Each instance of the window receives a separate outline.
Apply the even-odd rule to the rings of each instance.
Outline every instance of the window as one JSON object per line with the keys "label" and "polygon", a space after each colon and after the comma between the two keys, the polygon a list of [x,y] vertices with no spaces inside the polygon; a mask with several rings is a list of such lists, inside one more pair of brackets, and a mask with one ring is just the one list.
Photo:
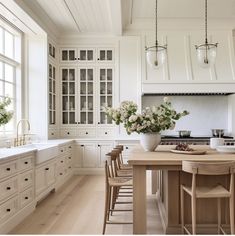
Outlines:
{"label": "window", "polygon": [[17,116],[20,114],[21,110],[21,67],[21,33],[16,30],[5,22],[0,19],[0,99],[3,99],[5,97],[10,97],[12,100],[12,104],[7,108],[14,111],[14,117],[9,123],[4,126],[0,126],[0,137],[14,134],[15,132]]}

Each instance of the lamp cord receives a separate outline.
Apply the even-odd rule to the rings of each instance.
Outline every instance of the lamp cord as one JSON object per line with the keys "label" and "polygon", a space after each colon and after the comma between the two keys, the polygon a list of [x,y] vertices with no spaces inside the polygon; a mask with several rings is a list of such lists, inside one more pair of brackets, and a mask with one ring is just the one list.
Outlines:
{"label": "lamp cord", "polygon": [[208,38],[207,31],[207,0],[205,0],[205,43],[208,44],[208,39],[207,36]]}
{"label": "lamp cord", "polygon": [[157,33],[158,29],[158,23],[157,16],[158,6],[157,8],[158,4],[158,0],[156,0],[155,13],[155,18],[156,32],[156,36],[155,34],[156,38],[156,42],[155,43],[157,47],[158,45],[158,41],[157,37],[158,37]]}

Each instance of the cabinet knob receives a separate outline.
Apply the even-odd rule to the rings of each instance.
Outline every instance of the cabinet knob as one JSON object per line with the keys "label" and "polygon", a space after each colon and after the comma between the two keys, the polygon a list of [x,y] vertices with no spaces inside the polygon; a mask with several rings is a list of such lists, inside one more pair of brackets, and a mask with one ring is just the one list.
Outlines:
{"label": "cabinet knob", "polygon": [[127,146],[126,149],[129,149]]}
{"label": "cabinet knob", "polygon": [[63,173],[60,173],[60,175],[63,175]]}
{"label": "cabinet knob", "polygon": [[71,166],[67,167],[70,169],[71,169]]}
{"label": "cabinet knob", "polygon": [[97,58],[97,60],[100,60],[100,58]]}
{"label": "cabinet knob", "polygon": [[98,146],[99,147],[100,147],[99,143]]}
{"label": "cabinet knob", "polygon": [[11,190],[11,187],[6,187],[7,190]]}
{"label": "cabinet knob", "polygon": [[71,157],[67,157],[70,159],[71,159]]}
{"label": "cabinet knob", "polygon": [[12,210],[9,208],[5,210],[8,212],[10,212]]}
{"label": "cabinet knob", "polygon": [[26,181],[28,181],[28,178],[23,179]]}
{"label": "cabinet knob", "polygon": [[49,168],[45,168],[45,170],[49,170]]}
{"label": "cabinet knob", "polygon": [[77,60],[80,60],[80,58],[77,58]]}
{"label": "cabinet knob", "polygon": [[89,132],[86,132],[86,136],[88,133]]}
{"label": "cabinet knob", "polygon": [[100,124],[100,122],[97,123]]}
{"label": "cabinet knob", "polygon": [[51,135],[54,135],[54,133],[51,133]]}
{"label": "cabinet knob", "polygon": [[60,162],[63,163],[63,161]]}
{"label": "cabinet knob", "polygon": [[80,122],[77,122],[77,124],[80,124]]}
{"label": "cabinet knob", "polygon": [[10,168],[6,168],[6,171],[10,171],[11,169]]}
{"label": "cabinet knob", "polygon": [[84,145],[81,145],[81,147],[84,147]]}
{"label": "cabinet knob", "polygon": [[69,146],[69,150],[70,149],[73,147]]}
{"label": "cabinet knob", "polygon": [[68,136],[70,133],[71,132],[67,132]]}
{"label": "cabinet knob", "polygon": [[29,198],[27,196],[23,199],[27,200]]}
{"label": "cabinet knob", "polygon": [[25,163],[24,161],[24,164],[28,164],[27,160]]}
{"label": "cabinet knob", "polygon": [[63,150],[60,151],[63,152]]}
{"label": "cabinet knob", "polygon": [[105,135],[107,135],[107,132],[105,132]]}

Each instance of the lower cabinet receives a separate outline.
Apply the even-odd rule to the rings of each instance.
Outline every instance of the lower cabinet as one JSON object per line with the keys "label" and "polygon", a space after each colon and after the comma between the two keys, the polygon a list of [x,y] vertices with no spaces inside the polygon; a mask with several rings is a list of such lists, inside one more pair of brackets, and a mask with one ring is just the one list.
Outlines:
{"label": "lower cabinet", "polygon": [[104,166],[104,162],[106,158],[106,154],[111,151],[114,145],[114,141],[86,141],[82,142],[77,140],[75,144],[74,167],[80,169],[80,174],[81,173],[83,174],[85,172],[81,172],[82,169],[85,170],[89,175],[89,170],[90,170],[92,174],[92,170],[103,167]]}
{"label": "lower cabinet", "polygon": [[38,201],[41,199],[49,192],[54,188],[54,186],[56,179],[55,171],[56,165],[56,158],[54,158],[54,159],[41,164],[37,167],[36,168],[35,179],[37,180],[35,181],[36,187],[35,185],[36,191],[36,200]]}

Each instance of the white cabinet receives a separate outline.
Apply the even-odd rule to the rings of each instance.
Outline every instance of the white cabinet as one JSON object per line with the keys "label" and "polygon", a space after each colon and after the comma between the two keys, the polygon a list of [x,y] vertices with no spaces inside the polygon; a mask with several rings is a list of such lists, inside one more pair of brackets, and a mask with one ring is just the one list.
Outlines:
{"label": "white cabinet", "polygon": [[[115,82],[114,69],[114,48],[81,48],[61,48],[61,65],[60,69],[61,89],[61,126],[62,128],[60,134],[61,137],[95,138],[98,134],[97,129],[99,127],[113,128],[112,120],[107,118],[104,112],[103,106],[113,106],[114,102],[114,86]],[[75,55],[73,60],[69,60],[69,55]],[[112,132],[109,131],[107,137],[111,137]]]}
{"label": "white cabinet", "polygon": [[106,156],[105,155],[111,151],[114,145],[112,141],[90,141],[88,142],[76,141],[75,147],[74,164],[74,168],[80,169],[81,171],[81,168],[89,169],[91,170],[92,169],[104,167],[104,162],[106,158]]}
{"label": "white cabinet", "polygon": [[7,233],[20,222],[28,215],[32,212],[35,206],[34,199],[34,190],[35,192],[34,183],[34,164],[35,157],[32,151],[26,155],[22,154],[15,157],[9,161],[7,160],[0,160],[0,224],[0,233],[5,234]]}
{"label": "white cabinet", "polygon": [[54,159],[51,161],[50,161],[43,163],[36,168],[35,178],[35,182],[36,186],[35,185],[36,191],[36,200],[38,201],[42,198],[49,192],[54,188],[54,184],[56,180],[55,171],[55,167],[56,163]]}

